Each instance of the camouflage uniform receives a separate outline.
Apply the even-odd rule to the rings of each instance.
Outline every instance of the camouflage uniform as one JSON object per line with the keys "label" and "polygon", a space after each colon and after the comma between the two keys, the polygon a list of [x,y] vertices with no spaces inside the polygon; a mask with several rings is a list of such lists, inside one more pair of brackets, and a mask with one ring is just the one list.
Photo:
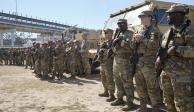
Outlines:
{"label": "camouflage uniform", "polygon": [[61,79],[63,75],[64,67],[64,61],[65,51],[63,46],[62,45],[58,45],[55,47],[54,54],[54,60],[53,75],[53,79],[56,75],[58,78],[59,79]]}
{"label": "camouflage uniform", "polygon": [[83,73],[83,69],[81,59],[81,52],[80,51],[81,49],[79,44],[77,40],[75,43],[75,63],[76,73],[79,75]]}
{"label": "camouflage uniform", "polygon": [[108,57],[108,50],[111,48],[112,42],[107,41],[105,42],[104,42],[100,50],[99,51],[98,55],[98,59],[96,59],[100,61],[101,69],[100,71],[102,83],[104,88],[105,94],[108,93],[109,93],[110,97],[112,95],[114,98],[113,94],[114,96],[115,88],[115,83],[113,77],[113,57]]}
{"label": "camouflage uniform", "polygon": [[21,49],[21,53],[20,51],[21,55],[21,65],[24,65],[25,56],[25,52],[24,49]]}
{"label": "camouflage uniform", "polygon": [[48,77],[49,63],[49,57],[48,53],[49,55],[49,50],[46,46],[45,44],[44,44],[41,50],[41,65],[42,77],[43,79],[47,79]]}
{"label": "camouflage uniform", "polygon": [[6,50],[5,48],[3,57],[5,65],[8,65],[9,63],[9,50]]}
{"label": "camouflage uniform", "polygon": [[[146,27],[142,25],[140,25],[135,33],[143,36],[143,40],[140,43],[135,43],[135,42],[132,44],[134,49],[137,49],[137,51],[139,55],[139,59],[137,65],[135,77],[136,87],[137,92],[140,99],[140,105],[141,103],[140,110],[141,111],[146,111],[146,104],[148,103],[148,99],[150,99],[153,108],[153,112],[157,112],[159,111],[159,107],[162,103],[162,97],[159,82],[160,81],[155,71],[155,65],[154,63],[156,59],[156,54],[158,50],[160,43],[161,39],[161,35],[159,29],[153,25]],[[152,11],[144,11],[140,14],[139,18],[142,15],[152,16]],[[135,39],[135,34],[134,37]]]}
{"label": "camouflage uniform", "polygon": [[32,62],[30,61],[31,53],[30,48],[27,48],[25,52],[26,59],[26,63],[25,68],[26,68],[31,65],[30,63]]}
{"label": "camouflage uniform", "polygon": [[[35,74],[39,77],[41,77],[41,49],[42,48],[38,47],[36,48],[35,49],[34,56],[35,62],[34,71],[35,69]],[[36,45],[39,46],[39,44]]]}
{"label": "camouflage uniform", "polygon": [[[117,89],[117,97],[118,99],[114,102],[110,104],[114,106],[115,104],[117,105],[116,101],[117,102],[123,102],[123,98],[125,94],[126,95],[127,103],[128,106],[131,107],[133,103],[132,103],[134,99],[134,92],[133,77],[130,73],[131,69],[131,65],[129,59],[131,55],[132,50],[131,50],[130,46],[130,42],[133,34],[132,32],[127,30],[123,33],[121,32],[118,38],[121,39],[121,42],[116,44],[117,45],[113,46],[113,51],[115,55],[114,54],[113,71],[113,77],[114,75],[115,82]],[[123,44],[125,45],[122,45]]]}
{"label": "camouflage uniform", "polygon": [[[182,29],[184,25],[181,25],[178,27],[171,26],[173,33],[173,39],[170,40],[167,46],[169,48],[172,46],[176,46],[176,53],[180,54],[178,55],[174,55],[167,59],[164,69],[161,74],[161,79],[163,92],[164,102],[166,104],[168,112],[193,112],[193,106],[191,96],[191,82],[193,65],[194,53],[194,29],[189,26],[182,32],[184,33],[179,33],[181,29]],[[172,5],[168,12],[185,12],[186,9],[185,6],[179,4],[177,5]],[[167,42],[168,34],[169,31],[165,33],[163,38],[162,45]]]}
{"label": "camouflage uniform", "polygon": [[67,57],[63,60],[65,60],[64,64],[65,63],[64,67],[66,71],[66,72],[70,72],[70,67],[71,69],[70,64],[71,60],[70,57],[71,59],[70,53],[71,47],[70,46],[70,42],[67,42],[66,46],[65,44],[65,57]]}
{"label": "camouflage uniform", "polygon": [[71,75],[74,77],[76,74],[76,49],[74,44],[72,40],[70,46],[71,46],[71,50],[68,52],[70,52],[69,56],[70,55],[69,59],[70,57],[70,67]]}
{"label": "camouflage uniform", "polygon": [[35,67],[35,47],[34,45],[31,49],[31,59],[32,69],[36,68]]}
{"label": "camouflage uniform", "polygon": [[53,64],[53,60],[54,50],[54,46],[52,42],[51,43],[48,48],[49,50],[49,54],[48,52],[49,57],[49,61],[48,70],[49,68],[48,73],[50,73],[52,72]]}
{"label": "camouflage uniform", "polygon": [[10,49],[8,53],[9,55],[9,64],[12,65],[13,63],[13,49]]}
{"label": "camouflage uniform", "polygon": [[88,39],[86,39],[82,41],[81,48],[82,64],[84,70],[86,74],[91,74],[91,66],[89,62],[88,54],[89,50],[89,44],[87,40]]}

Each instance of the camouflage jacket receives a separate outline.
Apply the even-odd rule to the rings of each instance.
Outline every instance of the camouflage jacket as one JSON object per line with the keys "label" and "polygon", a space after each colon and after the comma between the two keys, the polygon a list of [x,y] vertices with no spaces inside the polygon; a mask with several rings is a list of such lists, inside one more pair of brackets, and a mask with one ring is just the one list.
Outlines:
{"label": "camouflage jacket", "polygon": [[[175,46],[177,47],[176,51],[179,55],[185,59],[194,59],[194,29],[190,26],[185,29],[186,30],[182,32],[184,33],[179,34],[181,33],[179,33],[182,28],[182,26],[178,28],[172,27],[173,29],[173,39],[169,41],[168,48],[172,47],[170,46]],[[167,36],[166,34],[168,33],[164,34],[163,40],[162,43],[165,43],[167,40]]]}
{"label": "camouflage jacket", "polygon": [[[114,56],[114,57],[119,58],[125,59],[129,59],[129,58],[131,55],[132,50],[130,46],[130,43],[132,39],[133,32],[128,30],[123,33],[120,33],[119,37],[117,38],[121,38],[121,41],[114,46],[113,47],[113,51],[115,55]],[[124,45],[121,45],[122,44]]]}
{"label": "camouflage jacket", "polygon": [[99,61],[101,65],[112,65],[113,63],[113,57],[108,57],[108,52],[111,48],[112,46],[112,42],[107,41],[103,43],[103,44],[98,51],[97,57],[97,61]]}
{"label": "camouflage jacket", "polygon": [[63,46],[56,46],[54,52],[54,58],[56,61],[60,61],[63,62],[65,55],[65,50]]}
{"label": "camouflage jacket", "polygon": [[138,44],[140,45],[136,46],[135,45],[135,43],[132,43],[131,45],[134,50],[136,48],[134,47],[139,47],[137,49],[138,55],[139,53],[139,63],[141,63],[140,61],[142,61],[145,65],[145,63],[148,64],[154,65],[154,63],[156,59],[156,55],[159,47],[160,47],[161,39],[161,34],[158,28],[152,25],[146,28],[141,25],[137,30],[135,33],[143,35],[143,40]]}

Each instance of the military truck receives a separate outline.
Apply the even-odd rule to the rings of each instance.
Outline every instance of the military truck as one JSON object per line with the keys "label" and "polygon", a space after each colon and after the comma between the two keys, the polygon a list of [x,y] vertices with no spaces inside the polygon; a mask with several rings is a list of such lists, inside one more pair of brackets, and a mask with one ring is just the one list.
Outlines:
{"label": "military truck", "polygon": [[[94,59],[95,55],[96,55],[98,46],[100,41],[100,37],[99,37],[101,34],[101,32],[97,31],[91,31],[87,32],[88,36],[87,34],[87,40],[89,43],[89,48],[90,48],[88,52],[89,52],[88,57],[88,58],[93,59]],[[80,41],[81,43],[82,39],[81,37],[82,33],[79,33],[77,34],[76,35],[76,40]]]}
{"label": "military truck", "polygon": [[[89,44],[88,56],[90,65],[91,65],[91,70],[93,73],[97,73],[96,70],[96,69],[99,65],[99,62],[93,62],[94,59],[96,55],[97,51],[100,41],[101,31],[99,31],[91,30],[87,32],[87,40]],[[75,37],[75,39],[79,41],[81,44],[82,40],[82,36],[81,38],[82,33],[77,33]]]}
{"label": "military truck", "polygon": [[[109,19],[107,21],[104,28],[106,29],[109,28],[115,30],[117,26],[117,21],[120,19],[128,19],[129,29],[134,30],[135,30],[138,25],[140,25],[140,19],[138,19],[138,15],[144,10],[148,10],[148,9],[153,11],[154,13],[154,19],[160,30],[160,31],[164,33],[169,27],[167,19],[167,15],[166,10],[169,9],[172,4],[178,4],[176,3],[168,2],[153,0],[145,0],[144,2],[137,4],[121,10],[115,13],[111,14]],[[194,20],[194,6],[188,5],[189,11],[188,17],[190,20]],[[194,26],[194,21],[192,21],[191,25]]]}

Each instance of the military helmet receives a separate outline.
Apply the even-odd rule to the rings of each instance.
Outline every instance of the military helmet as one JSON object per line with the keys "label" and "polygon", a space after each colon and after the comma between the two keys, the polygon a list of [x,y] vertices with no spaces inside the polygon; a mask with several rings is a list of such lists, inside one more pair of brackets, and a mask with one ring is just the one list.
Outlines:
{"label": "military helmet", "polygon": [[189,11],[188,8],[189,10],[188,6],[181,4],[173,4],[175,5],[171,5],[171,7],[166,11],[167,13],[178,12],[186,13],[186,15]]}
{"label": "military helmet", "polygon": [[141,17],[142,16],[151,16],[152,18],[153,14],[153,11],[149,10],[144,10],[146,11],[142,11],[138,16],[140,19]]}
{"label": "military helmet", "polygon": [[119,19],[117,23],[117,24],[122,23],[127,23],[127,20],[125,19]]}

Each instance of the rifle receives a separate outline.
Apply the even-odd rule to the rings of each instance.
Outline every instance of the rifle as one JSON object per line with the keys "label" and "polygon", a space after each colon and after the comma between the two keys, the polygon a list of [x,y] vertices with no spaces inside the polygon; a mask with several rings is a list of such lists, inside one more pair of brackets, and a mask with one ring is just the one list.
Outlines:
{"label": "rifle", "polygon": [[[141,43],[137,42],[135,43],[135,47],[133,51],[132,50],[132,54],[130,58],[130,61],[132,65],[131,68],[132,66],[132,74],[133,76],[136,72],[136,67],[139,60],[139,56],[140,57],[144,55],[140,53],[138,53],[138,49],[140,44]],[[148,37],[151,29],[151,26],[148,27],[148,28],[143,34],[144,37]]]}
{"label": "rifle", "polygon": [[[108,50],[108,58],[109,58],[114,54],[113,51],[113,47],[115,47],[116,43],[113,42],[111,46],[111,49]],[[115,32],[115,34],[113,38],[113,40],[118,39],[120,35],[121,32],[120,29],[117,28]],[[119,42],[118,40],[117,43]]]}
{"label": "rifle", "polygon": [[[164,41],[161,45],[161,46],[158,51],[157,56],[160,57],[161,63],[161,67],[157,66],[156,69],[157,76],[159,77],[162,71],[166,61],[168,58],[167,52],[168,50],[168,45],[171,39],[172,41],[174,37],[174,32],[173,28],[169,28],[171,29],[168,31],[168,34],[167,41]],[[186,23],[183,25],[182,29],[177,33],[182,34],[188,26],[190,26],[191,21],[189,19],[187,21],[186,19]],[[184,38],[184,42],[183,44],[184,46],[186,45],[186,41]]]}

